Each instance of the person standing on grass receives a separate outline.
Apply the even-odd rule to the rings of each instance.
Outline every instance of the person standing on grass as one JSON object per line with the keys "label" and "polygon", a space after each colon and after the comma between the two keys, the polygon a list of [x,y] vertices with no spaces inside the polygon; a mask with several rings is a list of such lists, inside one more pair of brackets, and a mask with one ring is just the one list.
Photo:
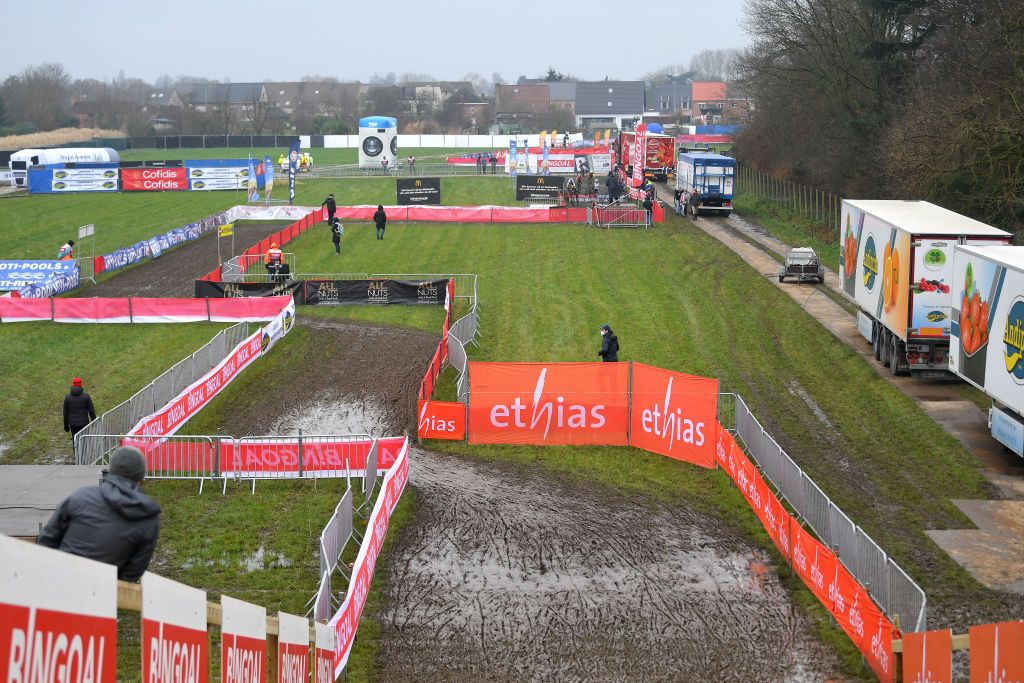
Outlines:
{"label": "person standing on grass", "polygon": [[333,225],[336,211],[336,202],[333,193],[330,193],[326,199],[322,202],[321,207],[326,206],[328,215],[327,220],[328,225]]}
{"label": "person standing on grass", "polygon": [[408,162],[410,176],[415,174],[415,163],[416,161],[415,156],[411,155],[408,158]]}
{"label": "person standing on grass", "polygon": [[72,240],[68,240],[65,244],[61,246],[56,258],[61,261],[73,260],[74,257],[73,250],[75,242]]}
{"label": "person standing on grass", "polygon": [[376,235],[378,240],[383,240],[386,227],[387,217],[382,205],[378,205],[376,212],[372,215],[376,226]]}
{"label": "person standing on grass", "polygon": [[388,170],[388,159],[386,155],[382,158],[381,165],[382,163],[383,174],[387,176]]}
{"label": "person standing on grass", "polygon": [[138,582],[149,566],[159,536],[161,507],[138,489],[146,474],[146,458],[137,448],[121,447],[112,454],[108,469],[103,470],[100,485],[79,488],[60,504],[37,539],[39,545],[116,566],[118,580]]}
{"label": "person standing on grass", "polygon": [[618,362],[619,341],[617,337],[608,324],[603,324],[600,329],[602,337],[602,349],[598,352],[598,356],[601,357],[603,362]]}
{"label": "person standing on grass", "polygon": [[491,153],[489,159],[491,169],[492,176],[496,174],[497,159],[495,154]]}
{"label": "person standing on grass", "polygon": [[343,228],[340,223],[339,219],[335,218],[332,222],[331,229],[333,243],[337,254],[340,255],[340,241],[343,234]]}
{"label": "person standing on grass", "polygon": [[91,421],[96,419],[96,412],[90,396],[83,390],[83,382],[81,378],[75,377],[72,382],[72,386],[63,403],[63,419],[64,431],[70,433],[73,446],[75,435],[87,426]]}

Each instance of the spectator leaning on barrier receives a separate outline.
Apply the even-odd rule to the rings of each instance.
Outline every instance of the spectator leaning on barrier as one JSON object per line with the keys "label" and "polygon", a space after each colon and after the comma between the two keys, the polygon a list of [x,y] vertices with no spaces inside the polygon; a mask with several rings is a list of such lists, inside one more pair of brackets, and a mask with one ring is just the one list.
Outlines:
{"label": "spectator leaning on barrier", "polygon": [[57,260],[65,261],[68,260],[73,260],[74,257],[73,250],[75,242],[72,240],[68,240],[65,244],[61,246],[57,255]]}
{"label": "spectator leaning on barrier", "polygon": [[80,488],[60,504],[38,538],[38,544],[72,554],[117,566],[119,580],[137,582],[148,568],[158,539],[161,507],[138,489],[146,474],[146,460],[140,451],[131,447],[121,447],[112,454],[108,469],[104,470],[99,485]]}
{"label": "spectator leaning on barrier", "polygon": [[333,224],[336,211],[337,208],[335,199],[333,193],[330,193],[326,199],[322,202],[321,207],[326,206],[327,212],[328,213],[327,222],[329,225]]}
{"label": "spectator leaning on barrier", "polygon": [[492,174],[496,174],[497,160],[496,156],[492,153],[489,158],[489,162],[491,167]]}
{"label": "spectator leaning on barrier", "polygon": [[77,377],[72,380],[72,386],[63,403],[63,417],[64,431],[70,433],[73,444],[75,435],[96,418],[96,412],[91,397],[84,391],[82,379]]}
{"label": "spectator leaning on barrier", "polygon": [[603,362],[618,362],[617,354],[619,350],[619,344],[617,336],[611,329],[609,324],[605,324],[600,327],[600,332],[602,336],[602,349],[598,352],[598,356],[601,357]]}
{"label": "spectator leaning on barrier", "polygon": [[382,205],[378,205],[376,212],[372,215],[376,226],[376,235],[378,240],[383,240],[386,226],[387,217]]}
{"label": "spectator leaning on barrier", "polygon": [[653,192],[647,192],[644,196],[643,204],[642,205],[645,212],[645,219],[646,225],[650,226],[652,224],[653,208]]}
{"label": "spectator leaning on barrier", "polygon": [[283,254],[276,242],[272,242],[265,256],[264,261],[270,279],[273,280],[279,269],[283,261]]}

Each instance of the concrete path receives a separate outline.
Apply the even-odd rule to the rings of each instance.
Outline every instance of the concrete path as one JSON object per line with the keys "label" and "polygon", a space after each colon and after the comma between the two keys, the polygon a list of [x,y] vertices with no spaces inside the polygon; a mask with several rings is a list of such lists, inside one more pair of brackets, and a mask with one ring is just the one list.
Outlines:
{"label": "concrete path", "polygon": [[953,501],[978,525],[978,529],[928,532],[932,539],[981,582],[992,589],[1024,594],[1024,579],[1019,578],[1019,569],[1024,563],[1024,493],[1024,461],[1008,453],[989,434],[986,415],[976,404],[962,397],[955,382],[925,380],[894,376],[874,358],[871,347],[858,331],[855,316],[835,299],[843,296],[838,275],[827,269],[825,285],[777,283],[779,260],[771,255],[783,256],[791,247],[770,236],[758,226],[734,214],[728,218],[696,218],[695,225],[727,246],[795,300],[827,329],[861,355],[880,375],[913,400],[983,465],[983,473],[996,487],[1006,500],[986,501]]}
{"label": "concrete path", "polygon": [[80,487],[94,485],[99,482],[102,467],[69,465],[2,465],[0,469],[0,534],[34,539],[42,526],[48,521],[52,513],[65,498]]}

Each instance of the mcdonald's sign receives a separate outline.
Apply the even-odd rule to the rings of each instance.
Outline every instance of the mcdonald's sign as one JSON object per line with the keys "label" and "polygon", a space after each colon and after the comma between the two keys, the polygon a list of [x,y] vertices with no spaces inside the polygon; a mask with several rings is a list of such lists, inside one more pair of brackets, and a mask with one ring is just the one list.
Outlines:
{"label": "mcdonald's sign", "polygon": [[441,205],[441,189],[440,178],[396,178],[397,205]]}

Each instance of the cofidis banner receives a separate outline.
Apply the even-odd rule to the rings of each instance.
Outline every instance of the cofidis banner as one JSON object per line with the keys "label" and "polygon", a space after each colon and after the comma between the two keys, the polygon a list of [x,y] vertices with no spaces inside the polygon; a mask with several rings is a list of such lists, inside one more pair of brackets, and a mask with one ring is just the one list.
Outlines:
{"label": "cofidis banner", "polygon": [[717,419],[718,380],[678,373],[633,362],[631,424],[630,445],[708,468],[715,468],[715,435]]}
{"label": "cofidis banner", "polygon": [[625,363],[470,363],[470,443],[492,443],[546,445],[627,445],[629,417],[629,365]]}

